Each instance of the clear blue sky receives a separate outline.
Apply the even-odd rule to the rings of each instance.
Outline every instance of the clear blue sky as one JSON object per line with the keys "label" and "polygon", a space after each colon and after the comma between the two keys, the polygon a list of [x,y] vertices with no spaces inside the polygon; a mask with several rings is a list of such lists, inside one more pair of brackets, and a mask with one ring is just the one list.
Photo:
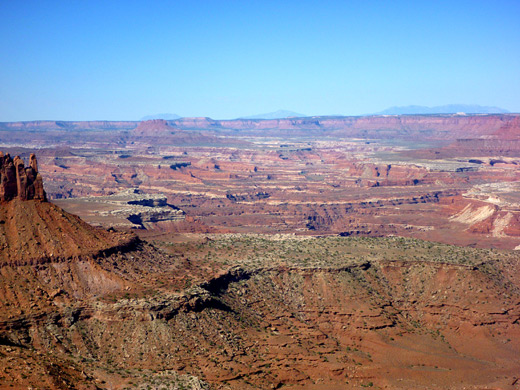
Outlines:
{"label": "clear blue sky", "polygon": [[379,111],[388,107],[413,104],[429,106],[460,103],[497,106],[520,113],[520,0],[456,1],[367,1],[244,0],[172,1],[50,1],[0,0],[0,121],[48,119],[65,120],[136,120],[147,114],[176,113],[182,116],[208,116],[221,119],[285,109],[309,115],[341,114],[357,115]]}

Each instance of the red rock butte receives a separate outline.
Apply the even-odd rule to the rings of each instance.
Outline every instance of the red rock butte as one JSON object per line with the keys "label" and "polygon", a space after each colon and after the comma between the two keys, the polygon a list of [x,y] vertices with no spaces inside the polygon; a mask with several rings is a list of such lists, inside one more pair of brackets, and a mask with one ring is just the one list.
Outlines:
{"label": "red rock butte", "polygon": [[0,201],[9,201],[16,198],[23,200],[29,200],[33,199],[46,201],[46,194],[43,187],[43,181],[41,176],[38,171],[38,163],[35,155],[31,153],[30,157],[29,166],[25,167],[24,161],[18,155],[13,159],[8,153],[4,155],[4,153],[0,151]]}
{"label": "red rock butte", "polygon": [[38,164],[34,154],[30,155],[29,166],[25,167],[23,160],[18,155],[13,159],[10,155],[0,152],[0,268],[6,264],[15,265],[34,264],[82,257],[89,258],[98,256],[108,251],[116,251],[135,244],[137,239],[131,234],[109,232],[103,229],[93,227],[84,222],[77,216],[67,213],[57,206],[47,201],[43,185],[42,177],[38,171]]}

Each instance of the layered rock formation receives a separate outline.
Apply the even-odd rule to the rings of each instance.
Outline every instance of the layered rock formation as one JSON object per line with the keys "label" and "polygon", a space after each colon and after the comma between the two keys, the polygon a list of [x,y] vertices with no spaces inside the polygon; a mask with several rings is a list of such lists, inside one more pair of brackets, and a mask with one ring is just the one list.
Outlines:
{"label": "layered rock formation", "polygon": [[46,200],[46,194],[43,187],[43,181],[41,176],[38,171],[38,167],[37,160],[34,154],[30,155],[29,167],[25,167],[24,162],[18,155],[13,160],[10,155],[0,152],[0,201],[8,201],[17,198],[24,200],[29,200],[34,199],[44,201]]}
{"label": "layered rock formation", "polygon": [[100,229],[93,228],[74,215],[68,214],[55,205],[46,201],[46,194],[44,190],[42,177],[38,171],[38,163],[34,154],[30,155],[29,166],[25,167],[24,161],[17,155],[14,159],[8,154],[0,153],[0,268],[7,265],[39,264],[51,261],[61,261],[84,257],[89,258],[135,244],[135,236],[123,233],[113,233]]}
{"label": "layered rock formation", "polygon": [[[122,123],[118,122],[48,122],[0,123],[0,142],[19,145],[19,149],[10,153],[24,153],[29,141],[48,146],[38,155],[41,168],[45,170],[46,188],[49,199],[73,198],[71,208],[63,202],[60,206],[92,223],[106,227],[158,227],[157,223],[175,231],[186,228],[188,232],[226,229],[236,232],[250,231],[267,233],[294,232],[301,234],[403,235],[464,245],[495,246],[512,249],[520,245],[518,221],[520,202],[515,191],[504,193],[502,185],[520,181],[520,114],[501,115],[429,115],[293,118],[275,120],[253,120],[217,121],[206,118],[191,118]],[[78,203],[87,197],[117,194],[130,188],[139,188],[147,194],[163,193],[169,202],[187,212],[185,221],[169,223],[156,207],[131,206],[142,209],[113,213],[114,205],[107,199]],[[477,200],[506,198],[508,204],[498,205],[497,214],[477,228],[466,226],[465,220],[454,217],[464,210],[470,201],[455,199],[476,186],[486,183],[494,184],[483,189]]]}
{"label": "layered rock formation", "polygon": [[[369,388],[406,389],[517,389],[520,356],[520,301],[519,258],[513,252],[470,249],[401,238],[376,239],[358,238],[298,238],[293,236],[213,235],[165,245],[161,251],[143,243],[99,257],[94,261],[86,259],[0,267],[0,343],[0,388],[36,388],[123,389],[128,388],[242,390],[291,388],[320,390]],[[23,202],[44,205],[49,203]]]}
{"label": "layered rock formation", "polygon": [[453,140],[458,138],[486,136],[492,134],[500,136],[509,129],[514,128],[518,122],[518,114],[459,115],[455,114],[441,114],[437,115],[417,115],[343,116],[321,116],[300,118],[215,120],[207,117],[191,118],[182,118],[175,120],[154,120],[139,122],[126,121],[122,122],[98,121],[72,122],[52,121],[8,122],[0,123],[0,131],[8,131],[13,138],[12,131],[29,131],[44,132],[61,131],[72,132],[88,130],[96,130],[112,131],[126,131],[131,130],[134,135],[146,136],[155,135],[157,130],[167,131],[176,130],[240,130],[243,134],[263,136],[279,136],[284,133],[309,135],[318,131],[337,136],[364,136],[371,138],[406,137]]}

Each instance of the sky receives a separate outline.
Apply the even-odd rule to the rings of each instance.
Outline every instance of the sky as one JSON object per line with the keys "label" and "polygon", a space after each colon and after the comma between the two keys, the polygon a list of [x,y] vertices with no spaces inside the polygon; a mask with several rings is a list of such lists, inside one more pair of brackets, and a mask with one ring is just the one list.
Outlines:
{"label": "sky", "polygon": [[456,103],[495,106],[520,113],[520,0],[426,1],[347,1],[266,0],[150,1],[51,1],[0,0],[0,121],[53,120],[138,120],[145,115],[165,113],[226,119],[285,109],[308,115],[360,115],[376,112],[392,106],[418,105],[433,106]]}

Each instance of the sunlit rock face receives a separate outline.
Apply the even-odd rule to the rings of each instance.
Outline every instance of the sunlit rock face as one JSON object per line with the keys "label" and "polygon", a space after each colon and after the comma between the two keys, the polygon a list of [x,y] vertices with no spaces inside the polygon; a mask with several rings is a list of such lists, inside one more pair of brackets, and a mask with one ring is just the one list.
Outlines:
{"label": "sunlit rock face", "polygon": [[43,187],[43,181],[41,176],[38,172],[38,167],[37,160],[34,154],[30,155],[29,167],[25,167],[24,161],[18,156],[13,158],[8,154],[0,153],[0,201],[8,201],[17,198],[24,200],[29,200],[34,199],[46,201],[46,194]]}

